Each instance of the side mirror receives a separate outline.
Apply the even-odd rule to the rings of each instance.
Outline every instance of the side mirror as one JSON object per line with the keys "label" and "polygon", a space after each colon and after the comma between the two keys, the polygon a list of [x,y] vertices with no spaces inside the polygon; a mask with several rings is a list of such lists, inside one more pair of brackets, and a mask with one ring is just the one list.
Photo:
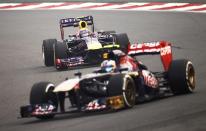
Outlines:
{"label": "side mirror", "polygon": [[98,70],[94,70],[93,73],[99,73],[100,72],[99,68]]}
{"label": "side mirror", "polygon": [[98,74],[96,73],[101,73],[105,72],[101,69],[97,69],[92,72]]}
{"label": "side mirror", "polygon": [[82,73],[81,72],[78,72],[74,73],[74,75],[79,77],[80,79],[82,75]]}
{"label": "side mirror", "polygon": [[79,25],[79,23],[74,23],[73,25],[74,27],[78,27]]}
{"label": "side mirror", "polygon": [[73,34],[69,34],[68,37],[75,37],[77,36]]}

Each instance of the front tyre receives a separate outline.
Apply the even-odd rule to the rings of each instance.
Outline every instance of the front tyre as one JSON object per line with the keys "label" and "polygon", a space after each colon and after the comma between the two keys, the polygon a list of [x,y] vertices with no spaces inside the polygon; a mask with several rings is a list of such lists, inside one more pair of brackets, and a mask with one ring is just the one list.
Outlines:
{"label": "front tyre", "polygon": [[[41,82],[34,84],[32,87],[30,94],[30,103],[31,105],[40,104],[44,104],[49,103],[55,106],[56,107],[55,111],[57,111],[58,107],[58,99],[56,94],[52,92],[54,88],[54,85],[52,83],[48,82]],[[47,115],[37,116],[37,118],[42,119],[50,119],[54,117],[53,113],[52,115]]]}
{"label": "front tyre", "polygon": [[195,87],[195,70],[193,65],[191,61],[184,59],[180,59],[182,60],[176,60],[172,61],[168,71],[168,78],[171,89],[172,90],[174,94],[179,94],[192,93],[194,91]]}
{"label": "front tyre", "polygon": [[62,42],[64,43],[58,42],[54,45],[54,56],[55,68],[58,70],[62,70],[67,68],[63,65],[61,64],[63,63],[58,63],[58,59],[63,59],[67,58],[67,47],[66,43]]}
{"label": "front tyre", "polygon": [[53,66],[54,65],[54,61],[53,60],[54,54],[53,45],[57,43],[57,40],[55,39],[46,39],[48,40],[43,40],[42,49],[42,53],[43,61],[46,67],[47,66]]}
{"label": "front tyre", "polygon": [[125,107],[130,108],[131,108],[135,105],[136,97],[136,90],[135,85],[133,80],[129,75],[117,74],[118,75],[111,76],[110,81],[109,79],[108,90],[108,95],[110,96],[114,96],[123,95],[124,103],[125,103]]}

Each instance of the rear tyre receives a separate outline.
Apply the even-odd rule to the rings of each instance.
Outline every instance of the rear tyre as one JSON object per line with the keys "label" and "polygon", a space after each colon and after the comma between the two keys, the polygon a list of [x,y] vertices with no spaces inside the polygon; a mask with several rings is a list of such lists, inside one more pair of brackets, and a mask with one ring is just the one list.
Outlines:
{"label": "rear tyre", "polygon": [[194,91],[195,87],[195,72],[194,67],[191,61],[183,59],[179,60],[173,60],[169,68],[168,73],[168,78],[171,89],[172,90],[174,94],[179,94],[192,93]]}
{"label": "rear tyre", "polygon": [[125,53],[129,52],[128,51],[129,38],[128,37],[126,33],[123,33],[119,34],[115,34],[115,40],[116,44],[120,45],[120,49]]}
{"label": "rear tyre", "polygon": [[57,59],[63,59],[67,58],[67,47],[66,43],[62,42],[64,43],[58,42],[54,45],[54,60],[55,66],[57,70],[62,70],[66,68],[67,67],[57,65],[57,63],[56,65]]}
{"label": "rear tyre", "polygon": [[108,95],[111,96],[123,95],[125,106],[125,107],[130,108],[131,108],[135,105],[136,95],[136,90],[134,82],[132,78],[128,75],[119,74],[117,75],[111,76],[110,81],[109,79],[108,90]]}
{"label": "rear tyre", "polygon": [[46,39],[48,40],[43,40],[42,49],[42,55],[45,66],[53,66],[54,65],[54,61],[53,60],[54,54],[53,45],[57,43],[57,40],[55,39]]}
{"label": "rear tyre", "polygon": [[[52,92],[54,88],[54,85],[52,83],[48,82],[41,82],[34,84],[32,87],[30,94],[30,103],[31,105],[36,104],[41,104],[50,103],[56,107],[55,111],[57,111],[58,107],[58,99],[56,94]],[[39,116],[36,118],[43,119],[50,119],[54,117],[56,115],[41,115],[43,116]],[[47,93],[46,91],[47,89]]]}

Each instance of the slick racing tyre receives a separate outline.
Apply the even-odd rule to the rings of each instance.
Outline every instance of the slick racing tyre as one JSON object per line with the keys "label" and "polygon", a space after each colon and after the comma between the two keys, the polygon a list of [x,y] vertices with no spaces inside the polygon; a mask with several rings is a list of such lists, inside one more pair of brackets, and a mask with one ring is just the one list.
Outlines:
{"label": "slick racing tyre", "polygon": [[125,106],[125,107],[130,108],[131,108],[135,105],[136,95],[136,90],[135,85],[133,80],[129,75],[117,74],[118,75],[111,76],[110,81],[109,79],[108,90],[108,95],[110,96],[114,96],[123,95]]}
{"label": "slick racing tyre", "polygon": [[119,45],[121,50],[125,53],[127,54],[128,50],[129,39],[126,33],[123,33],[119,34],[115,34],[114,37],[115,35],[115,40],[116,44],[118,44]]}
{"label": "slick racing tyre", "polygon": [[169,68],[168,74],[168,78],[171,89],[172,90],[174,94],[179,94],[192,93],[194,91],[195,87],[195,70],[193,65],[191,61],[183,59],[179,60],[173,60]]}
{"label": "slick racing tyre", "polygon": [[57,41],[56,39],[55,39],[46,39],[48,40],[43,40],[42,49],[42,55],[45,66],[53,66],[54,64],[54,59],[53,61],[54,55],[53,45],[58,42]]}
{"label": "slick racing tyre", "polygon": [[[55,111],[57,111],[58,107],[58,102],[57,95],[51,91],[54,89],[54,85],[52,83],[46,82],[41,82],[34,84],[32,87],[30,94],[30,103],[31,105],[38,104],[44,104],[49,103],[55,106],[56,107]],[[53,113],[52,115],[47,115],[37,116],[38,119],[50,119],[54,117]]]}
{"label": "slick racing tyre", "polygon": [[67,67],[65,67],[62,65],[58,65],[57,63],[57,59],[63,59],[67,58],[67,45],[63,42],[64,43],[58,42],[54,45],[54,60],[55,66],[57,70],[62,70],[66,68]]}

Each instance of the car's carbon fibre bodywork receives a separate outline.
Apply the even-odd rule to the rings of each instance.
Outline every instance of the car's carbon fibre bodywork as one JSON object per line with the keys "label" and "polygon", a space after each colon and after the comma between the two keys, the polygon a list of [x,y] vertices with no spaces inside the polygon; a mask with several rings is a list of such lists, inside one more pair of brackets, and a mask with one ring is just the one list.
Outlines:
{"label": "car's carbon fibre bodywork", "polygon": [[118,67],[115,72],[105,73],[105,70],[102,68],[98,70],[94,71],[94,73],[83,75],[79,72],[75,73],[75,78],[71,79],[67,79],[56,86],[49,82],[41,82],[34,84],[31,91],[30,100],[30,105],[26,106],[22,106],[20,110],[21,117],[36,117],[41,119],[45,119],[52,118],[56,114],[60,114],[67,113],[64,102],[67,97],[69,98],[71,106],[75,108],[78,111],[92,111],[108,109],[114,109],[129,108],[133,107],[135,103],[147,101],[161,97],[179,94],[192,93],[195,88],[195,71],[192,62],[184,59],[180,60],[173,60],[172,57],[171,43],[163,41],[159,42],[155,42],[138,44],[129,45],[128,50],[128,55],[118,56],[118,63],[128,63],[132,66],[140,66],[140,64],[134,60],[131,56],[152,54],[159,54],[165,71],[152,72],[145,68],[129,71],[128,68],[124,68]]}
{"label": "car's carbon fibre bodywork", "polygon": [[[86,17],[70,18],[60,19],[60,28],[62,41],[58,41],[55,39],[48,39],[43,41],[42,50],[43,55],[44,63],[47,66],[51,66],[55,65],[55,67],[59,70],[79,65],[90,65],[99,64],[102,60],[102,53],[105,52],[116,49],[120,49],[126,53],[129,42],[129,40],[127,36],[127,34],[123,33],[118,34],[114,31],[102,31],[94,32],[94,24],[93,17],[91,16],[84,16]],[[77,33],[72,34],[65,38],[64,34],[65,36],[64,28],[69,27],[78,27],[80,21],[85,21],[90,28],[91,26],[91,31],[89,36],[82,38],[78,37]]]}

